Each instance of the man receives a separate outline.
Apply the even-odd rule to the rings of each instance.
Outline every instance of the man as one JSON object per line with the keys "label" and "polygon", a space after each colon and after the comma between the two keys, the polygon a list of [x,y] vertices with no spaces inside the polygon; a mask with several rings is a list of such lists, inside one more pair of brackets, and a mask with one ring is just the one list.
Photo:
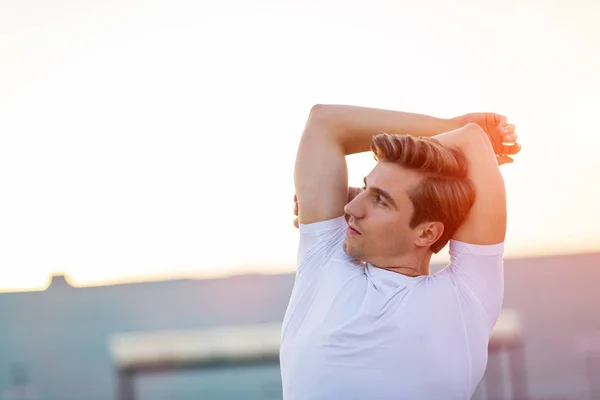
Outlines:
{"label": "man", "polygon": [[[489,113],[468,114],[454,119],[442,119],[423,115],[353,106],[319,105],[312,108],[299,145],[295,168],[295,183],[300,236],[296,279],[283,324],[280,360],[284,400],[313,400],[470,399],[483,375],[487,361],[487,343],[503,302],[503,244],[506,227],[506,204],[504,184],[497,165],[509,162],[520,149],[514,129],[502,116]],[[372,150],[378,163],[366,177],[364,191],[349,194],[345,155]],[[435,275],[428,274],[431,255],[442,249],[450,241],[450,266]]]}

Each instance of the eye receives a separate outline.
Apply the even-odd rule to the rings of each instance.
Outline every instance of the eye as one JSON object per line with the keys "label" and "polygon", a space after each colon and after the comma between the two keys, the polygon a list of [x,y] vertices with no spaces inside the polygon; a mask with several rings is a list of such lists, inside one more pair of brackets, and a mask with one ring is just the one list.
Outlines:
{"label": "eye", "polygon": [[375,202],[380,205],[385,206],[386,204],[380,195],[376,195],[375,198]]}

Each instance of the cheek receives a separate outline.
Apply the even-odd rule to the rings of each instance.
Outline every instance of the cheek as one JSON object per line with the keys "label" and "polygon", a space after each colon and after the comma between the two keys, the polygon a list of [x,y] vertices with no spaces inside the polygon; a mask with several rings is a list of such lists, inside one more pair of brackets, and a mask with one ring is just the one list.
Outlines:
{"label": "cheek", "polygon": [[391,245],[397,244],[404,239],[406,235],[406,231],[402,225],[398,222],[394,222],[396,223],[391,223],[387,225],[384,231],[385,236],[382,238],[385,243],[393,244]]}
{"label": "cheek", "polygon": [[373,223],[371,227],[376,233],[377,240],[376,244],[380,244],[384,246],[393,245],[407,236],[409,229],[407,223],[397,215],[392,216],[388,215],[380,215],[379,218],[373,218]]}

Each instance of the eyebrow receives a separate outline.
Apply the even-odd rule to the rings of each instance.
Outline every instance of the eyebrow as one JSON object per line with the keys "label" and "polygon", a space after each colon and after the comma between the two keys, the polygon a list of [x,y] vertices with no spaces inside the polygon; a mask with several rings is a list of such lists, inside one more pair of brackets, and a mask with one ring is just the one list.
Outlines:
{"label": "eyebrow", "polygon": [[371,190],[377,193],[388,201],[393,207],[397,209],[397,206],[394,200],[389,193],[382,189],[377,187],[372,186],[368,187],[366,177],[364,177],[363,180],[365,187],[367,187]]}

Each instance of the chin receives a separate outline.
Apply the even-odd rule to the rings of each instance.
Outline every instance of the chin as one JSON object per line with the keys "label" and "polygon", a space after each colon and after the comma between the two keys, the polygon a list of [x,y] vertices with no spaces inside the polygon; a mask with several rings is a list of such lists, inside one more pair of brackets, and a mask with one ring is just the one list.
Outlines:
{"label": "chin", "polygon": [[343,243],[343,249],[346,254],[354,259],[359,260],[361,260],[361,252],[356,247],[349,243],[348,239],[345,239]]}
{"label": "chin", "polygon": [[352,256],[352,246],[348,243],[348,239],[346,238],[343,243],[343,249],[345,253],[351,256]]}

